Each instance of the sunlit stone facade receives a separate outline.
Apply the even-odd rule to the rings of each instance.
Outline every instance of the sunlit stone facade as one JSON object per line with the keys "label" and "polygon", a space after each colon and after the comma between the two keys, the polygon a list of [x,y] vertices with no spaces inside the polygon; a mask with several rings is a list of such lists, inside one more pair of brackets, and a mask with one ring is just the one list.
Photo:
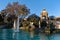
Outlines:
{"label": "sunlit stone facade", "polygon": [[41,11],[40,16],[42,22],[42,18],[43,20],[45,18],[47,22],[48,18],[48,13],[45,8]]}
{"label": "sunlit stone facade", "polygon": [[48,21],[53,22],[53,24],[54,24],[56,28],[60,29],[60,16],[57,17],[56,15],[53,19],[55,20],[49,20],[48,17],[49,19],[48,13],[45,8],[41,11],[40,16],[41,23],[43,20],[45,16],[45,20],[48,24]]}

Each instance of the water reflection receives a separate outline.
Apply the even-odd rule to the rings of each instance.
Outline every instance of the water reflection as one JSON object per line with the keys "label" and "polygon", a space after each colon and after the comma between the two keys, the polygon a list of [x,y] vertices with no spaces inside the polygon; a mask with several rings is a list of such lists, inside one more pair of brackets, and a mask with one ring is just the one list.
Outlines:
{"label": "water reflection", "polygon": [[32,40],[40,40],[39,35],[40,34],[36,34],[34,31],[30,31],[32,32],[29,32],[29,39]]}
{"label": "water reflection", "polygon": [[58,34],[54,34],[50,35],[49,39],[52,40],[60,40],[60,33],[56,33]]}
{"label": "water reflection", "polygon": [[28,40],[28,33],[24,31],[19,31],[21,32],[13,32],[13,33],[12,37],[16,40]]}
{"label": "water reflection", "polygon": [[49,40],[47,36],[45,35],[47,34],[42,33],[38,34],[40,35],[40,40]]}
{"label": "water reflection", "polygon": [[18,32],[13,32],[12,38],[16,40],[17,40],[21,39],[18,37],[20,36]]}
{"label": "water reflection", "polygon": [[13,40],[12,35],[12,31],[4,29],[5,30],[1,30],[0,35],[0,39],[5,40]]}
{"label": "water reflection", "polygon": [[60,40],[60,34],[53,34],[47,35],[43,33],[39,33],[37,34],[32,31],[31,32],[27,32],[23,30],[21,30],[18,32],[13,32],[13,30],[7,29],[9,30],[5,29],[2,29],[4,30],[0,29],[0,40]]}

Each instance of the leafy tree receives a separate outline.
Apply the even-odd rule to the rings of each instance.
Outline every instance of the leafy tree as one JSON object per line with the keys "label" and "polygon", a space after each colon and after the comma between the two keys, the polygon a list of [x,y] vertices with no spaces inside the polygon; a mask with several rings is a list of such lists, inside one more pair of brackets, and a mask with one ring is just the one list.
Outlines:
{"label": "leafy tree", "polygon": [[25,26],[25,27],[29,25],[29,21],[25,20],[22,22],[23,26]]}
{"label": "leafy tree", "polygon": [[0,13],[0,22],[3,22],[4,19],[2,17]]}
{"label": "leafy tree", "polygon": [[55,16],[49,16],[49,20],[54,20]]}
{"label": "leafy tree", "polygon": [[[4,10],[6,12],[7,16],[9,16],[10,19],[12,18],[13,21],[16,21],[17,20],[19,21],[19,19],[18,18],[25,18],[30,13],[30,10],[26,7],[26,5],[25,5],[24,4],[22,5],[17,2],[9,3],[8,4]],[[9,15],[10,15],[10,16]]]}
{"label": "leafy tree", "polygon": [[27,5],[22,5],[17,2],[13,2],[12,4],[9,3],[6,7],[6,12],[11,15],[21,16],[25,16],[29,14],[29,9],[25,6]]}
{"label": "leafy tree", "polygon": [[3,22],[4,22],[4,21],[5,13],[4,15],[5,11],[3,10],[2,9],[0,16],[0,21]]}
{"label": "leafy tree", "polygon": [[33,14],[29,16],[27,20],[30,22],[34,22],[34,24],[38,24],[40,19],[40,17],[35,14]]}

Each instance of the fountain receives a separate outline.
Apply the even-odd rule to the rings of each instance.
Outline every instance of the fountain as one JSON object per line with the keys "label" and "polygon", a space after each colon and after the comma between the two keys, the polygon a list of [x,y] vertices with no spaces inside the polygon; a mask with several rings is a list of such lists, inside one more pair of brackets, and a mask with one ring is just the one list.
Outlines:
{"label": "fountain", "polygon": [[17,29],[16,29],[19,33],[19,17],[18,15],[17,24]]}
{"label": "fountain", "polygon": [[14,32],[15,32],[17,26],[16,25],[16,20],[14,20],[14,26],[13,24],[14,28],[13,26]]}
{"label": "fountain", "polygon": [[19,15],[17,19],[18,20],[14,20],[14,32],[19,32]]}
{"label": "fountain", "polygon": [[40,20],[39,23],[39,28],[41,28],[40,25]]}

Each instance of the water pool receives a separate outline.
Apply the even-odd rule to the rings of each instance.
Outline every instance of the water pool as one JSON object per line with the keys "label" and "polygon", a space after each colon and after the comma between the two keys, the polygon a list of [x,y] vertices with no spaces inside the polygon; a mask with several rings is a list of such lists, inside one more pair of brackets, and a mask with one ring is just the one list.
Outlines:
{"label": "water pool", "polygon": [[19,30],[19,32],[14,32],[14,30],[10,29],[0,29],[0,40],[60,40],[60,34],[55,34],[47,35],[43,33],[36,34],[32,32],[28,32],[23,30]]}

